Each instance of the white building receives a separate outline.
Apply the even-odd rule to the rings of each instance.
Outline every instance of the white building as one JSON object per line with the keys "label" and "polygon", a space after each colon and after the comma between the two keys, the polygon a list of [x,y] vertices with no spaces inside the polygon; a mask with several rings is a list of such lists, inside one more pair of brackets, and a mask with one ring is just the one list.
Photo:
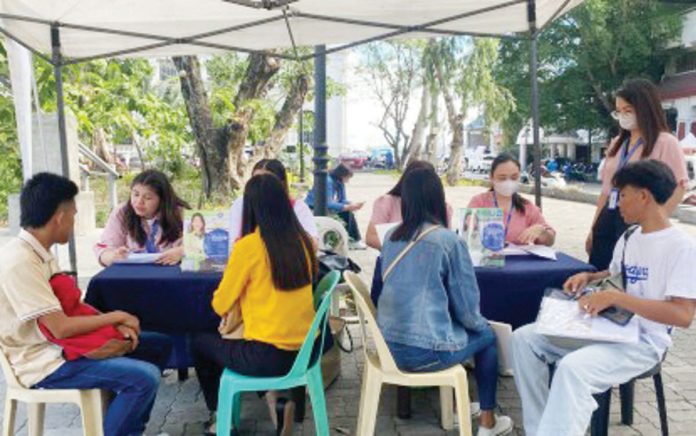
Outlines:
{"label": "white building", "polygon": [[667,71],[660,85],[660,90],[664,108],[667,110],[668,118],[675,129],[676,136],[681,140],[690,132],[696,136],[696,7],[685,14],[681,45],[685,48],[686,52],[672,59],[668,66]]}

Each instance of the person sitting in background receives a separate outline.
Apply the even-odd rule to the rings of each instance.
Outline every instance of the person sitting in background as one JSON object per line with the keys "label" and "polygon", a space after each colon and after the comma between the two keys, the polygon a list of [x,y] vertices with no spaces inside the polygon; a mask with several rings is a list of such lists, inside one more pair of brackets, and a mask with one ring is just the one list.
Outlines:
{"label": "person sitting in background", "polygon": [[377,313],[377,321],[397,365],[402,371],[417,372],[432,372],[458,365],[473,357],[481,411],[478,436],[490,436],[503,434],[512,430],[512,420],[505,416],[495,416],[498,363],[495,334],[485,318],[480,313],[479,303],[480,295],[473,267],[465,242],[445,226],[447,220],[443,186],[437,174],[429,168],[411,170],[404,177],[401,190],[402,224],[387,234],[382,250],[383,268],[376,274],[382,274],[384,282]]}
{"label": "person sitting in background", "polygon": [[[318,233],[312,212],[305,202],[301,199],[295,199],[290,196],[286,169],[282,163],[276,159],[262,159],[253,166],[252,176],[263,174],[271,174],[277,177],[283,186],[290,200],[294,212],[303,229],[310,235],[315,242],[318,238]],[[230,209],[230,237],[231,249],[242,235],[243,219],[243,207],[244,197],[240,195],[233,203]]]}
{"label": "person sitting in background", "polygon": [[[328,211],[337,215],[343,221],[350,239],[350,246],[354,249],[362,249],[367,248],[361,240],[361,235],[353,212],[363,208],[364,202],[351,202],[347,200],[346,190],[345,186],[354,175],[351,169],[342,163],[332,170],[327,178],[326,187],[326,206]],[[314,190],[311,190],[306,197],[306,202],[309,207],[313,209],[316,201]]]}
{"label": "person sitting in background", "polygon": [[[114,394],[104,416],[103,428],[105,436],[139,435],[143,432],[153,406],[159,385],[161,369],[156,366],[167,360],[171,351],[171,341],[165,336],[155,333],[141,333],[139,320],[134,316],[121,311],[70,316],[63,311],[61,303],[54,293],[49,280],[58,270],[58,266],[50,251],[53,245],[67,243],[73,231],[76,212],[75,196],[79,193],[77,186],[67,178],[48,173],[38,173],[26,182],[20,194],[20,218],[22,229],[19,234],[3,247],[0,257],[0,352],[5,354],[19,382],[29,389],[104,389]],[[114,327],[120,335],[131,340],[130,357],[113,357],[97,360],[81,357],[67,362],[63,356],[63,349],[53,344],[40,332],[39,324],[53,337],[62,340],[87,334],[108,326]]]}
{"label": "person sitting in background", "polygon": [[503,214],[506,242],[520,245],[529,244],[553,245],[555,241],[555,231],[547,223],[538,207],[522,197],[519,193],[520,163],[509,154],[504,153],[497,156],[492,162],[490,174],[491,187],[489,191],[473,197],[469,203],[468,208],[499,208],[503,210]]}
{"label": "person sitting in background", "polygon": [[[625,165],[614,175],[612,183],[620,190],[619,210],[624,222],[639,225],[628,230],[617,242],[608,270],[592,273],[580,273],[569,278],[564,285],[566,292],[579,296],[590,282],[618,275],[622,275],[625,291],[605,290],[583,296],[578,302],[581,310],[591,316],[613,306],[635,313],[641,334],[637,343],[597,343],[574,348],[556,346],[547,337],[536,332],[536,325],[532,323],[513,332],[512,346],[515,381],[521,398],[525,432],[529,435],[542,436],[584,435],[597,404],[593,396],[626,382],[648,371],[659,363],[672,343],[671,334],[672,326],[687,328],[692,324],[696,310],[696,282],[692,271],[696,262],[696,242],[688,234],[670,224],[668,203],[678,185],[673,173],[667,165],[657,160],[642,160]],[[549,365],[556,365],[552,382],[549,387]]]}
{"label": "person sitting in background", "polygon": [[[386,194],[381,196],[373,203],[372,214],[366,233],[366,241],[367,245],[380,251],[382,246],[376,227],[377,225],[399,223],[402,221],[401,205],[401,192],[404,178],[407,173],[412,170],[422,168],[427,168],[435,172],[435,169],[432,164],[426,161],[415,160],[409,163],[395,186]],[[451,205],[447,204],[447,222],[449,225],[453,213]]]}
{"label": "person sitting in background", "polygon": [[156,262],[167,266],[177,264],[183,256],[184,250],[182,243],[183,229],[183,221],[182,208],[190,209],[188,203],[178,197],[165,174],[156,170],[146,170],[137,175],[132,182],[129,201],[112,211],[108,219],[100,240],[93,249],[98,260],[103,266],[108,266],[119,260],[127,258],[130,253],[162,253]]}
{"label": "person sitting in background", "polygon": [[[212,412],[217,409],[219,382],[225,366],[243,375],[263,377],[283,376],[290,370],[309,330],[315,314],[313,303],[312,281],[317,272],[317,262],[311,236],[303,229],[291,206],[284,186],[273,174],[262,174],[251,177],[245,188],[244,195],[242,237],[236,244],[220,284],[213,295],[212,308],[222,317],[238,306],[243,324],[243,339],[225,339],[218,333],[199,333],[194,336],[192,344],[194,363],[208,409]],[[267,392],[266,398],[272,419],[280,435],[290,435],[292,430],[293,401],[278,400],[275,392]],[[214,414],[206,431],[214,434]]]}

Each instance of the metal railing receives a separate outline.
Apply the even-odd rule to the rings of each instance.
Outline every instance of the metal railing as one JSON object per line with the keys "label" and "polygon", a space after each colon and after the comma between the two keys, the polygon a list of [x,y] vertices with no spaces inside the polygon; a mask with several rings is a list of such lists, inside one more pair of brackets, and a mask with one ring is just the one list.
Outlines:
{"label": "metal railing", "polygon": [[95,164],[99,169],[99,171],[91,170],[85,164],[80,164],[82,184],[82,189],[86,191],[90,191],[89,182],[89,177],[94,176],[107,178],[109,190],[109,198],[112,211],[118,206],[117,189],[116,181],[122,176],[115,170],[114,166],[109,164],[102,159],[90,149],[82,143],[78,143],[80,154]]}

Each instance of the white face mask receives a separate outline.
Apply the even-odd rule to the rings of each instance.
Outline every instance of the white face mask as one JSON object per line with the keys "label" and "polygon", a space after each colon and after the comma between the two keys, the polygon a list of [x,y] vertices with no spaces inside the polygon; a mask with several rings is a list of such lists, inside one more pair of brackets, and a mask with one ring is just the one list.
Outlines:
{"label": "white face mask", "polygon": [[510,197],[519,190],[519,181],[513,180],[506,180],[504,181],[495,181],[493,185],[494,189],[497,194],[506,197]]}
{"label": "white face mask", "polygon": [[620,125],[622,129],[630,131],[636,128],[637,122],[636,115],[632,113],[626,114],[620,114],[618,120]]}

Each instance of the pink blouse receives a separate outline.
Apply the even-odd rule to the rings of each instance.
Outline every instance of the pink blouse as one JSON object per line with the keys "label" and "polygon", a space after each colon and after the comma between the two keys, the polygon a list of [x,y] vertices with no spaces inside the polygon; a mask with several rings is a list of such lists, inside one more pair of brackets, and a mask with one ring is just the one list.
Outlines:
{"label": "pink blouse", "polygon": [[[658,137],[652,152],[647,158],[661,161],[671,168],[674,174],[676,180],[678,184],[688,181],[687,169],[684,154],[682,149],[679,145],[678,140],[674,135],[663,131]],[[617,170],[623,152],[621,148],[615,156],[606,158],[605,163],[600,174],[602,182],[602,193],[608,195],[613,187],[613,178]],[[640,145],[630,157],[628,162],[640,161],[644,145]],[[618,138],[618,136],[611,141],[610,149],[613,147]]]}
{"label": "pink blouse", "polygon": [[[137,243],[125,230],[123,225],[126,206],[125,204],[113,210],[108,219],[99,242],[94,246],[93,250],[98,260],[103,252],[108,249],[118,248],[123,246],[127,247],[130,252],[138,252],[145,251],[145,246]],[[155,239],[158,250],[161,252],[173,247],[179,247],[182,243],[182,237],[173,243],[160,241],[162,229],[158,226],[158,234]],[[146,238],[149,237],[154,219],[150,220],[142,219],[143,230],[145,230]]]}
{"label": "pink blouse", "polygon": [[[376,225],[383,224],[398,223],[402,221],[401,206],[401,199],[402,198],[388,194],[384,194],[374,201],[370,223]],[[453,208],[447,203],[447,214],[448,226],[451,221],[453,213]]]}
{"label": "pink blouse", "polygon": [[[555,230],[547,223],[540,210],[536,205],[530,202],[525,202],[525,212],[521,213],[516,209],[513,210],[506,236],[506,241],[515,244],[522,244],[519,240],[520,235],[528,228],[534,225],[539,224],[543,226],[550,232],[555,234]],[[496,208],[492,190],[473,197],[470,201],[468,207],[471,208]],[[508,210],[503,209],[503,215],[507,221]]]}

